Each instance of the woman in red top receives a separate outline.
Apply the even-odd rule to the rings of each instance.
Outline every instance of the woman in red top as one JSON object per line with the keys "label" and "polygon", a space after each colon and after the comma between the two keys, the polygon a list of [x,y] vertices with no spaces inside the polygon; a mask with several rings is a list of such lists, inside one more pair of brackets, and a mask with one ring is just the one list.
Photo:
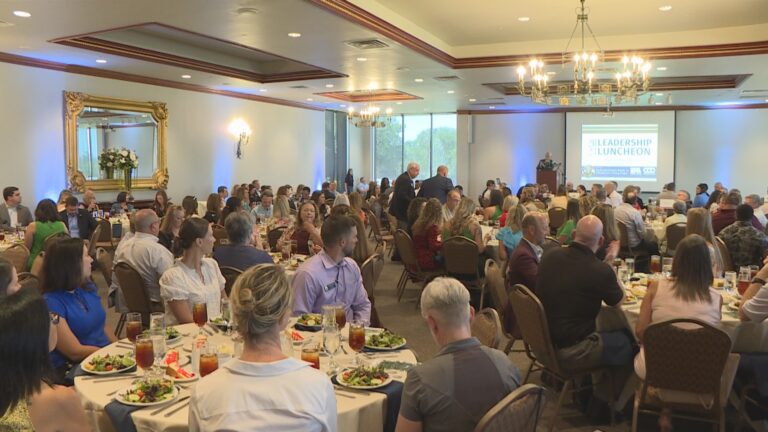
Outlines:
{"label": "woman in red top", "polygon": [[439,255],[442,248],[442,243],[438,238],[440,232],[442,220],[442,207],[438,199],[430,198],[427,202],[421,213],[415,222],[412,228],[414,246],[418,261],[422,270],[435,270],[440,266],[441,262]]}

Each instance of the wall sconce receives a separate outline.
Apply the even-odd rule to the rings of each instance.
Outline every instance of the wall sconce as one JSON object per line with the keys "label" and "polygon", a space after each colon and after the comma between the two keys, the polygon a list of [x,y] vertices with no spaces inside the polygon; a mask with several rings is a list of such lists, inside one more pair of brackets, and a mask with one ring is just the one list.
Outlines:
{"label": "wall sconce", "polygon": [[241,118],[238,118],[232,121],[228,129],[234,136],[238,138],[236,146],[236,156],[239,160],[242,158],[243,148],[248,142],[252,131],[248,124]]}

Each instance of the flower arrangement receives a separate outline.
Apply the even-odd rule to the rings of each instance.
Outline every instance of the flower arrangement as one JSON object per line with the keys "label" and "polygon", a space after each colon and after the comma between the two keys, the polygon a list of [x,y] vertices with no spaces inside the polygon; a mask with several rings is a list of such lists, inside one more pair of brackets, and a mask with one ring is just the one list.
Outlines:
{"label": "flower arrangement", "polygon": [[99,156],[99,167],[104,170],[119,169],[119,170],[132,169],[136,169],[138,166],[138,158],[135,151],[124,148],[119,149],[105,149]]}
{"label": "flower arrangement", "polygon": [[116,167],[117,153],[117,149],[105,149],[98,157],[100,169],[105,170],[111,170]]}

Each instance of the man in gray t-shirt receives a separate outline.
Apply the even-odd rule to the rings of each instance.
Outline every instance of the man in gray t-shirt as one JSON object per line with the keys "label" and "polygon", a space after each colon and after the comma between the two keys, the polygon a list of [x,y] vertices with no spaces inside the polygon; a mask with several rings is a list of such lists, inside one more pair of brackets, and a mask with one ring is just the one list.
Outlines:
{"label": "man in gray t-shirt", "polygon": [[518,368],[500,351],[485,347],[475,338],[471,336],[470,321],[475,313],[469,304],[469,293],[461,283],[451,278],[437,278],[427,285],[421,297],[422,314],[428,325],[434,340],[442,348],[434,358],[410,370],[404,387],[397,427],[397,432],[424,431],[471,431],[485,413],[519,385],[520,380]]}

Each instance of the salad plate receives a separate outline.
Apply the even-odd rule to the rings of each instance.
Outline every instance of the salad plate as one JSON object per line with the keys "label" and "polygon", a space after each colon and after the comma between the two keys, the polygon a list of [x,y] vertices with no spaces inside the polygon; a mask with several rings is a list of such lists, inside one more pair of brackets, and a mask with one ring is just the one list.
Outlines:
{"label": "salad plate", "polygon": [[384,387],[394,380],[382,367],[373,367],[359,366],[361,367],[344,369],[336,375],[336,379],[340,385],[353,389],[369,390]]}
{"label": "salad plate", "polygon": [[89,356],[81,362],[81,366],[82,370],[88,373],[96,375],[110,375],[125,372],[134,369],[136,365],[135,359],[127,354],[107,354],[101,355],[94,353]]}
{"label": "salad plate", "polygon": [[388,330],[384,330],[384,331],[371,334],[366,336],[365,348],[384,351],[397,350],[405,346],[407,342],[405,338],[399,335],[393,333]]}
{"label": "salad plate", "polygon": [[175,400],[179,394],[179,390],[171,379],[153,379],[146,381],[140,380],[134,383],[129,387],[117,393],[115,400],[126,405],[142,407],[152,406],[164,404]]}

